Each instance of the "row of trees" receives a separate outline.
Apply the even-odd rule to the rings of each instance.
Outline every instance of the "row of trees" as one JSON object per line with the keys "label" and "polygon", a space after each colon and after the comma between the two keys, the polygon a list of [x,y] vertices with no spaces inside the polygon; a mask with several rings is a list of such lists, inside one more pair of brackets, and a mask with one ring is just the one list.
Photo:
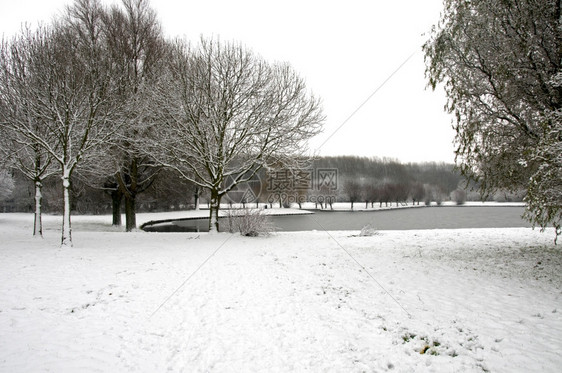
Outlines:
{"label": "row of trees", "polygon": [[427,204],[434,201],[440,204],[446,197],[445,191],[437,186],[419,183],[408,184],[402,183],[391,183],[389,182],[381,184],[362,183],[357,181],[349,181],[344,184],[342,199],[351,202],[351,207],[353,210],[355,202],[365,202],[365,207],[372,206],[377,202],[381,208],[383,203],[387,206],[393,202],[397,205],[404,204],[409,200],[414,204],[419,204],[421,200]]}
{"label": "row of trees", "polygon": [[396,183],[412,183],[417,182],[439,186],[448,193],[457,188],[459,183],[465,180],[463,176],[456,170],[453,164],[435,162],[415,163],[402,163],[397,160],[390,158],[364,157],[352,156],[330,156],[328,157],[319,157],[312,162],[313,168],[318,169],[337,169],[339,177],[343,180],[367,180],[371,183],[391,182]]}
{"label": "row of trees", "polygon": [[352,205],[356,202],[363,202],[367,205],[377,203],[387,205],[392,202],[403,203],[409,200],[416,202],[441,201],[448,198],[455,189],[471,188],[466,183],[464,178],[455,169],[454,165],[442,163],[413,163],[403,164],[394,159],[345,156],[323,157],[313,161],[316,168],[335,168],[338,172],[340,187],[336,197],[340,201],[350,201]]}
{"label": "row of trees", "polygon": [[[454,169],[452,164],[431,163],[417,164],[402,164],[395,160],[358,157],[319,157],[314,160],[309,172],[320,169],[334,170],[334,185],[329,188],[318,188],[317,180],[310,180],[310,185],[285,185],[279,189],[269,180],[267,170],[261,169],[250,182],[238,186],[229,192],[223,202],[272,204],[306,201],[345,201],[377,203],[403,202],[407,199],[416,201],[437,200],[446,198],[456,188],[463,185],[463,178]],[[161,169],[144,192],[135,201],[140,211],[160,211],[181,208],[196,208],[199,199],[208,204],[211,193],[202,190],[196,185],[182,178],[173,170]],[[82,175],[79,169],[73,176],[71,187],[71,209],[79,213],[107,214],[115,210],[114,197],[116,189],[100,187],[89,183],[89,178]],[[12,179],[7,173],[0,181],[16,187],[5,188],[8,191],[13,190],[8,201],[0,197],[0,211],[33,211],[33,189],[27,179],[17,171]],[[56,175],[44,180],[42,188],[43,208],[49,212],[61,212],[62,201],[58,192],[59,187]],[[121,206],[117,205],[114,224],[120,226]],[[400,193],[397,197],[396,192],[405,189],[408,193]]]}
{"label": "row of trees", "polygon": [[123,198],[125,203],[127,231],[135,227],[135,205],[137,195],[150,187],[164,168],[175,171],[181,178],[209,191],[211,195],[211,230],[218,230],[217,216],[221,198],[237,184],[251,178],[262,166],[286,165],[306,149],[306,141],[320,131],[323,117],[319,101],[307,91],[303,80],[287,64],[270,64],[240,45],[204,39],[195,47],[181,40],[169,40],[164,37],[156,15],[146,0],[123,0],[121,6],[104,7],[99,0],[77,0],[58,19],[35,30],[27,28],[11,40],[3,40],[0,49],[0,127],[2,143],[0,147],[9,166],[16,169],[35,183],[35,235],[41,235],[41,206],[43,181],[56,173],[62,182],[64,201],[61,246],[71,246],[71,183],[77,170],[87,183],[110,191],[116,212]]}

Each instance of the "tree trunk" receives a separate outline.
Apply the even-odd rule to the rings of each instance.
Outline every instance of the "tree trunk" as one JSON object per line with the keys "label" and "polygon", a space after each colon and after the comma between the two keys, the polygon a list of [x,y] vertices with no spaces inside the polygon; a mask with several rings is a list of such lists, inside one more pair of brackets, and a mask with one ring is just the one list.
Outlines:
{"label": "tree trunk", "polygon": [[123,197],[123,193],[119,190],[118,189],[111,192],[112,204],[112,225],[115,226],[121,226],[122,224],[121,211],[121,205]]}
{"label": "tree trunk", "polygon": [[194,207],[196,211],[199,211],[200,207],[200,187],[198,186],[196,186],[194,194]]}
{"label": "tree trunk", "polygon": [[71,228],[70,200],[70,174],[69,170],[65,169],[63,171],[63,201],[64,205],[63,210],[62,234],[61,243],[61,247],[72,247]]}
{"label": "tree trunk", "polygon": [[130,232],[136,228],[136,195],[138,190],[138,186],[137,182],[138,178],[138,172],[137,159],[132,159],[128,172],[118,173],[116,175],[118,186],[125,199],[125,205],[126,231]]}
{"label": "tree trunk", "polygon": [[135,202],[136,196],[131,193],[125,195],[125,205],[126,227],[126,232],[130,232],[136,229],[136,209]]}
{"label": "tree trunk", "polygon": [[41,215],[42,201],[42,184],[40,180],[35,180],[35,201],[34,224],[34,228],[33,235],[35,236],[42,237],[42,219]]}
{"label": "tree trunk", "polygon": [[219,216],[220,202],[221,196],[219,195],[217,190],[212,189],[211,192],[210,208],[209,231],[211,233],[215,233],[219,232],[219,222],[218,218]]}

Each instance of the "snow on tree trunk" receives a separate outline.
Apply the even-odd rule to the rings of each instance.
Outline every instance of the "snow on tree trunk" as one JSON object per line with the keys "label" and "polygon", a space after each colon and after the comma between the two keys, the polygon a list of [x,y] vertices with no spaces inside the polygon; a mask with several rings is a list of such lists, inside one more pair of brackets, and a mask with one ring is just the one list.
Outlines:
{"label": "snow on tree trunk", "polygon": [[38,237],[42,237],[42,221],[41,217],[42,197],[42,183],[38,179],[35,183],[35,201],[34,224],[34,228],[33,235]]}
{"label": "snow on tree trunk", "polygon": [[219,232],[219,221],[218,221],[220,205],[220,197],[217,191],[211,190],[210,214],[209,227],[209,233],[215,233]]}
{"label": "snow on tree trunk", "polygon": [[70,183],[69,170],[65,168],[63,179],[63,194],[64,208],[63,213],[62,232],[61,247],[72,247],[71,228],[70,202]]}

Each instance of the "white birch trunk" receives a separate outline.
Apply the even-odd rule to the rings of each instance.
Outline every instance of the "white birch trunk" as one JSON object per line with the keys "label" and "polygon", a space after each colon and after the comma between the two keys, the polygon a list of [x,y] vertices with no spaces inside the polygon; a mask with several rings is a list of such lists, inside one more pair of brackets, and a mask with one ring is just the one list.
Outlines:
{"label": "white birch trunk", "polygon": [[69,193],[70,185],[70,179],[68,170],[65,169],[63,179],[63,192],[64,208],[63,215],[62,232],[61,247],[72,247],[71,228],[70,203],[70,191]]}
{"label": "white birch trunk", "polygon": [[35,181],[35,203],[34,224],[34,228],[33,235],[37,237],[42,237],[42,220],[41,216],[42,202],[42,185],[41,181]]}

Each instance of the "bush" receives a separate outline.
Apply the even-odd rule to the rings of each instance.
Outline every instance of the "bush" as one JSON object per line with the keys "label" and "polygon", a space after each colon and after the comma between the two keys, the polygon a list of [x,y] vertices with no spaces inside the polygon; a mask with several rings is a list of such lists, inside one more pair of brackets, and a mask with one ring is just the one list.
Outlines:
{"label": "bush", "polygon": [[467,195],[466,191],[465,191],[461,189],[456,189],[452,194],[453,199],[456,203],[458,205],[464,205],[466,201]]}
{"label": "bush", "polygon": [[378,235],[378,232],[375,227],[374,228],[371,224],[367,224],[362,228],[360,233],[359,236],[364,237],[368,237]]}
{"label": "bush", "polygon": [[245,209],[228,210],[227,215],[230,233],[234,233],[238,232],[244,236],[254,237],[262,235],[268,235],[274,231],[274,227],[269,218],[261,209],[251,209],[243,208]]}

